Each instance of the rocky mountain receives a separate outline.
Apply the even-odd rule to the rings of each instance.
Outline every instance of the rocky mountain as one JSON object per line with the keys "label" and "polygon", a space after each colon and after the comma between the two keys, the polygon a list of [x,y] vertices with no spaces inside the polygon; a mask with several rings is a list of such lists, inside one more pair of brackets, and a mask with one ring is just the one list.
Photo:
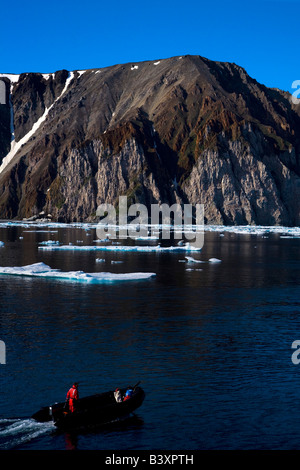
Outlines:
{"label": "rocky mountain", "polygon": [[0,219],[24,219],[43,213],[58,221],[95,221],[97,207],[104,202],[117,204],[119,195],[127,195],[130,203],[139,202],[148,206],[152,203],[204,203],[206,224],[223,224],[300,225],[300,106],[293,104],[289,93],[265,87],[249,76],[244,69],[232,63],[215,62],[198,56],[185,56],[156,61],[147,61],[135,64],[121,64],[105,68],[82,71],[62,70],[52,74],[24,73],[18,76],[0,74],[1,95],[0,115]]}

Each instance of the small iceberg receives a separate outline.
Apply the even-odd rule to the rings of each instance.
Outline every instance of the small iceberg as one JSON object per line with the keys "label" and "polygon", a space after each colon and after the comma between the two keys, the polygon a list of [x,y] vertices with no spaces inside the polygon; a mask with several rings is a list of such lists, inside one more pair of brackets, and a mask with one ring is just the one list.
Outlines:
{"label": "small iceberg", "polygon": [[185,259],[186,259],[188,263],[204,263],[204,261],[199,260],[192,258],[194,257],[186,256]]}
{"label": "small iceberg", "polygon": [[209,261],[211,263],[219,263],[222,261],[220,259],[216,258],[210,258]]}
{"label": "small iceberg", "polygon": [[0,241],[0,247],[4,247],[4,242],[2,241]]}
{"label": "small iceberg", "polygon": [[57,269],[53,269],[42,262],[37,263],[20,267],[0,267],[0,274],[4,275],[25,276],[31,277],[54,278],[59,280],[76,281],[96,284],[104,282],[121,281],[142,280],[151,278],[155,276],[155,273],[144,272],[122,273],[118,274],[114,273],[104,272],[85,273],[84,271],[75,271],[63,272]]}

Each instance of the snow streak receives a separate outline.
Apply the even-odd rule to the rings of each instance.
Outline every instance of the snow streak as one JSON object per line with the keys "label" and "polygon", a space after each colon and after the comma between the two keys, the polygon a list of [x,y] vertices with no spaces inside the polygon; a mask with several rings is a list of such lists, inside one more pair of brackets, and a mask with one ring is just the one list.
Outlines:
{"label": "snow streak", "polygon": [[[12,160],[21,147],[32,137],[46,119],[49,112],[57,101],[61,98],[66,91],[74,75],[74,72],[71,72],[65,83],[65,85],[60,95],[52,104],[49,108],[46,108],[43,114],[34,124],[31,130],[22,138],[17,142],[15,141],[14,136],[14,130],[12,129],[12,135],[11,148],[8,154],[4,158],[0,167],[0,174]],[[12,112],[12,106],[11,109]],[[12,123],[11,126],[12,127]]]}

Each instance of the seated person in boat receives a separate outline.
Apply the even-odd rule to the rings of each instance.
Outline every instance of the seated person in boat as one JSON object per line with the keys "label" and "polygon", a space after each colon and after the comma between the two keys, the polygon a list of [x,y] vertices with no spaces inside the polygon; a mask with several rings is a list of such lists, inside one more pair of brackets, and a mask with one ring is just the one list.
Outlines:
{"label": "seated person in boat", "polygon": [[128,388],[126,391],[125,395],[124,400],[125,401],[131,398],[131,397],[133,393],[133,392],[132,388]]}
{"label": "seated person in boat", "polygon": [[114,393],[115,398],[116,402],[122,402],[122,399],[121,390],[118,388],[117,387]]}

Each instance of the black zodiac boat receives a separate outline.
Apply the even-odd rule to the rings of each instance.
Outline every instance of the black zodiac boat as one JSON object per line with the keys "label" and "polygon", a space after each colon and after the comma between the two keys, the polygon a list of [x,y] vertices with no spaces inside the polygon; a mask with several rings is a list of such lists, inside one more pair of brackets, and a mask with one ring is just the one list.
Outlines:
{"label": "black zodiac boat", "polygon": [[120,388],[123,399],[128,388],[132,389],[132,394],[130,398],[125,401],[117,402],[115,397],[115,393],[111,391],[81,398],[77,402],[76,409],[74,412],[66,411],[66,403],[56,403],[50,406],[43,407],[39,411],[32,415],[33,419],[39,422],[53,421],[55,426],[60,429],[74,429],[80,427],[87,427],[97,425],[107,424],[120,419],[127,417],[143,404],[145,393],[142,388],[138,386],[139,383],[133,387]]}

